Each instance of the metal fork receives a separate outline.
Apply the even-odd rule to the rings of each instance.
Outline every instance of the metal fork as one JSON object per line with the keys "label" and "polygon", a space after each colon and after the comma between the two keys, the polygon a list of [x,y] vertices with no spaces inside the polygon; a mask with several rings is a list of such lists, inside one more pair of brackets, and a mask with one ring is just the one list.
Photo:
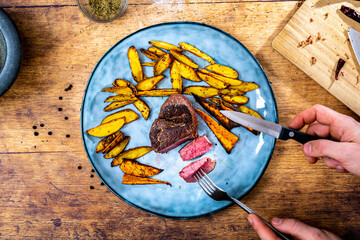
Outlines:
{"label": "metal fork", "polygon": [[205,192],[208,195],[212,198],[217,201],[221,201],[226,200],[231,201],[237,204],[238,205],[249,214],[254,214],[260,218],[263,222],[275,232],[277,236],[284,240],[289,240],[289,238],[288,238],[278,231],[269,223],[256,213],[244,204],[243,203],[227,194],[227,192],[226,192],[214,184],[211,180],[201,168],[193,175],[200,186]]}

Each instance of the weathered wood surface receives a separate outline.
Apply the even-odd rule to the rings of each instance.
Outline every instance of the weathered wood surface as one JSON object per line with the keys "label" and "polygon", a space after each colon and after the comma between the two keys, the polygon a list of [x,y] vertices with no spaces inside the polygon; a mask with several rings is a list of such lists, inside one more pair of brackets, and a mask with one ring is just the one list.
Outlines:
{"label": "weathered wood surface", "polygon": [[[299,1],[217,1],[189,0],[169,1],[131,0],[127,11],[120,19],[108,24],[99,24],[90,21],[81,14],[73,0],[60,1],[40,0],[1,0],[0,5],[12,18],[17,25],[21,35],[24,51],[23,64],[18,78],[10,90],[0,98],[0,145],[0,238],[7,239],[72,239],[140,239],[254,239],[258,238],[247,221],[245,212],[235,205],[211,216],[190,220],[173,220],[156,217],[130,206],[119,199],[104,186],[93,172],[82,145],[80,130],[80,110],[84,90],[91,71],[103,54],[120,39],[141,28],[158,23],[183,20],[203,22],[219,28],[231,34],[245,45],[261,63],[270,80],[277,99],[280,123],[287,125],[297,112],[318,103],[359,119],[356,115],[300,70],[271,48],[271,42],[298,8]],[[264,175],[256,187],[243,201],[267,219],[275,216],[296,218],[314,226],[331,230],[345,239],[355,239],[360,231],[360,179],[348,174],[341,174],[324,166],[322,162],[312,165],[307,164],[298,143],[278,141],[271,161]],[[64,91],[70,84],[74,87],[69,91]]]}

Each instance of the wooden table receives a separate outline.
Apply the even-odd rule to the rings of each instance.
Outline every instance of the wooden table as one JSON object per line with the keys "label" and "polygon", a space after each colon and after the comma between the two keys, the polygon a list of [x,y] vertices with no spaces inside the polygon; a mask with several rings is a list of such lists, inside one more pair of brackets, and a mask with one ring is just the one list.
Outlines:
{"label": "wooden table", "polygon": [[[315,104],[322,104],[359,119],[356,115],[301,71],[271,48],[271,42],[298,8],[302,1],[293,1],[169,0],[131,0],[126,13],[119,19],[109,24],[101,24],[90,21],[81,14],[74,0],[0,0],[0,5],[16,23],[22,38],[24,57],[20,74],[11,89],[0,98],[0,138],[0,239],[56,239],[60,238],[101,239],[258,239],[247,220],[245,212],[235,205],[211,216],[189,220],[175,220],[159,218],[132,207],[118,198],[104,186],[93,171],[83,148],[80,129],[80,111],[84,90],[93,67],[105,52],[120,39],[141,28],[158,23],[183,20],[202,22],[212,25],[229,33],[243,43],[259,60],[270,80],[277,99],[280,123],[287,125],[298,112]],[[290,141],[284,142],[278,141],[271,162],[256,188],[242,200],[266,219],[276,216],[296,218],[311,225],[333,231],[345,239],[355,239],[360,233],[360,178],[328,169],[322,162],[309,166],[302,153],[300,144]],[[71,85],[71,90],[65,91]]]}

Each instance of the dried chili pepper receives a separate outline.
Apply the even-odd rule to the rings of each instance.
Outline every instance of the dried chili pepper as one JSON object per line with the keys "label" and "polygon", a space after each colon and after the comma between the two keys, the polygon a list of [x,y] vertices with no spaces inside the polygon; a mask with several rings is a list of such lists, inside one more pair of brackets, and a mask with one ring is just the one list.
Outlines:
{"label": "dried chili pepper", "polygon": [[360,13],[359,13],[353,9],[345,6],[343,4],[340,9],[340,11],[348,17],[360,23]]}

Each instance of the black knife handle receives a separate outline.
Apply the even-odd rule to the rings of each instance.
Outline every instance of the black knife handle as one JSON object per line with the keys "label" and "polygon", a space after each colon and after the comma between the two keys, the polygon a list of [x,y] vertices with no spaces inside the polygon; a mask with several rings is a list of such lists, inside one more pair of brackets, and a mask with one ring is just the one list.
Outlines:
{"label": "black knife handle", "polygon": [[285,140],[292,139],[302,144],[304,144],[310,141],[316,140],[320,139],[319,138],[296,130],[285,127],[283,127],[280,134],[279,139]]}

